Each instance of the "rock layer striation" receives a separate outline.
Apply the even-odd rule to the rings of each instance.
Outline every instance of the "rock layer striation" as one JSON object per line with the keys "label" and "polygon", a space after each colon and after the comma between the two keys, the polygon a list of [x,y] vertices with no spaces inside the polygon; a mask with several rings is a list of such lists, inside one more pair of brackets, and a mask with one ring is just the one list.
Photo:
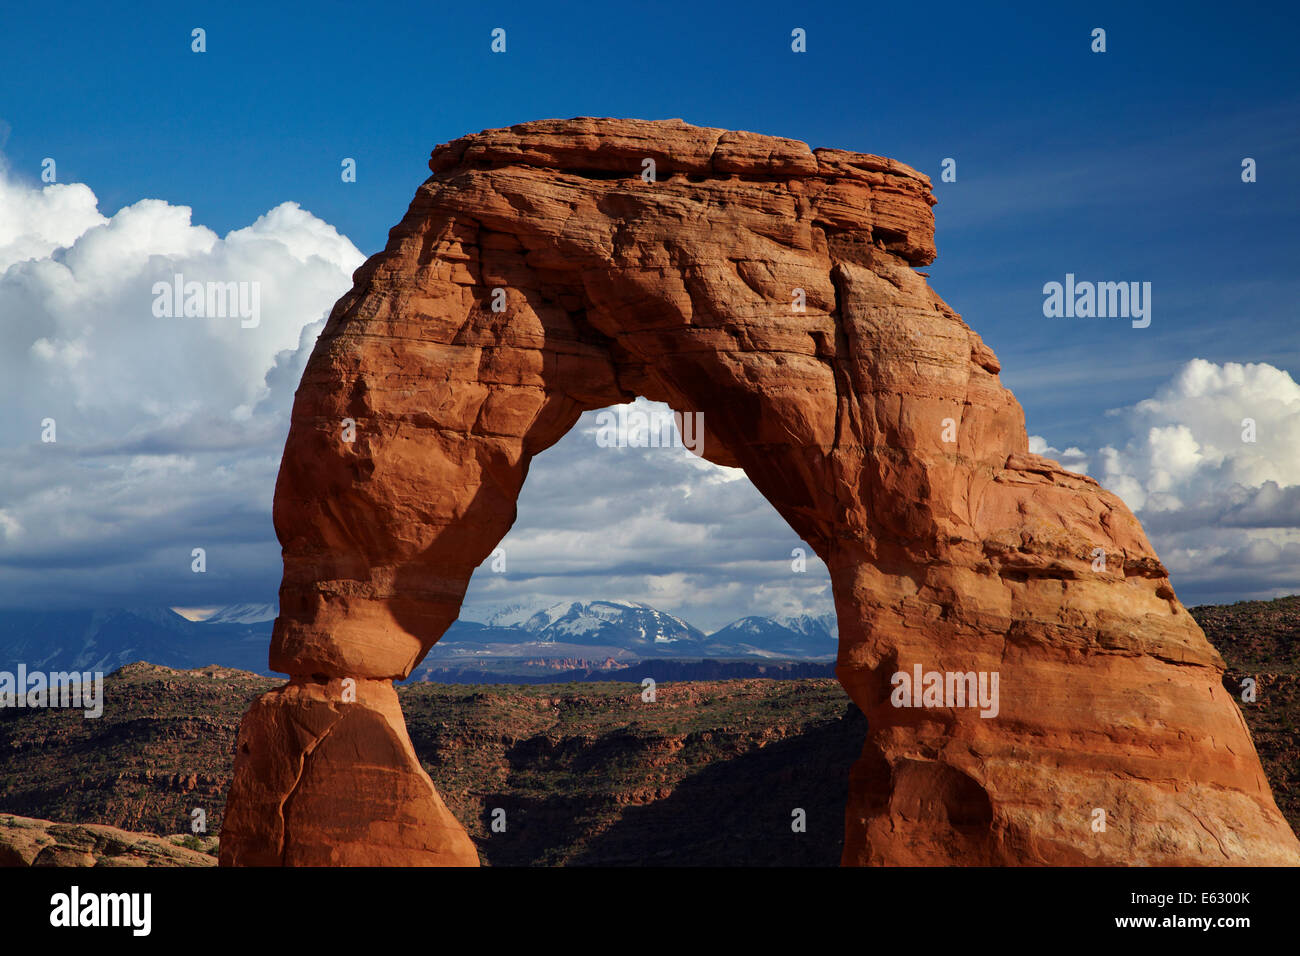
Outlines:
{"label": "rock layer striation", "polygon": [[[1219,681],[1224,663],[1178,600],[1139,523],[1122,502],[1091,479],[1029,452],[1021,407],[999,380],[998,358],[915,271],[935,258],[930,180],[894,160],[683,123],[580,118],[486,131],[437,147],[410,209],[334,309],[302,377],[275,495],[274,521],[284,552],[284,573],[270,659],[291,681],[255,704],[242,724],[221,849],[223,864],[476,863],[475,849],[414,758],[393,690],[456,618],[471,575],[510,528],[531,459],[559,440],[584,411],[645,397],[703,417],[703,458],[739,468],[830,568],[839,625],[838,679],[869,720],[869,736],[851,777],[843,860],[847,864],[1263,864],[1300,862],[1300,847],[1274,803],[1242,715]],[[996,715],[948,695],[896,707],[894,674],[924,672],[998,676]]]}

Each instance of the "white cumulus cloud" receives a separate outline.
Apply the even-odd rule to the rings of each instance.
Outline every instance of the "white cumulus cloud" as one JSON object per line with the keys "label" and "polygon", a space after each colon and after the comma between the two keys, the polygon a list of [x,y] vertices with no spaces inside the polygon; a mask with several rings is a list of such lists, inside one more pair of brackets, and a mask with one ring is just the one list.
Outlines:
{"label": "white cumulus cloud", "polygon": [[1083,474],[1088,474],[1089,460],[1087,454],[1078,447],[1070,446],[1063,450],[1058,449],[1050,445],[1043,437],[1031,434],[1028,438],[1029,452],[1055,460],[1070,470]]}
{"label": "white cumulus cloud", "polygon": [[[293,390],[326,314],[364,258],[346,237],[293,202],[282,203],[248,226],[222,236],[192,221],[190,208],[145,198],[106,217],[86,184],[34,186],[0,171],[0,373],[7,414],[0,418],[0,444],[6,464],[0,476],[0,605],[39,602],[86,604],[174,601],[188,593],[234,600],[248,587],[272,591],[280,573],[269,508]],[[156,284],[176,281],[257,289],[260,321],[250,328],[237,316],[161,317],[155,313]],[[192,574],[190,553],[195,546],[207,549],[207,575]]]}
{"label": "white cumulus cloud", "polygon": [[1059,455],[1042,439],[1031,439],[1031,449],[1080,470],[1069,459],[1097,462],[1091,474],[1128,504],[1142,521],[1182,597],[1211,602],[1300,592],[1300,386],[1287,371],[1265,363],[1216,363],[1193,358],[1148,399],[1107,413],[1111,440],[1089,455],[1074,447]]}

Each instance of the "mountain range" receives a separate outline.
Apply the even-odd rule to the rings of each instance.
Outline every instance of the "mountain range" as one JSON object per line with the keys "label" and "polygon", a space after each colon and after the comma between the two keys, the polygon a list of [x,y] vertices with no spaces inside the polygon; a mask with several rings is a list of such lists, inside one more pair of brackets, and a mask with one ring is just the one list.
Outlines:
{"label": "mountain range", "polygon": [[[547,671],[625,666],[644,659],[797,660],[830,660],[836,652],[835,615],[782,617],[747,616],[709,634],[679,618],[641,602],[599,600],[509,605],[481,610],[482,621],[458,620],[435,646],[412,678],[435,679],[440,671],[489,668],[500,672],[502,662],[519,661]],[[168,608],[84,610],[0,610],[0,669],[14,670],[20,662],[30,670],[110,670],[139,660],[185,670],[212,664],[269,675],[267,649],[276,608],[270,604],[243,603],[221,608],[203,621],[192,621]]]}
{"label": "mountain range", "polygon": [[0,610],[0,670],[13,671],[18,663],[24,663],[29,671],[112,671],[125,664],[141,660],[182,670],[214,664],[268,675],[268,650],[271,622],[241,623],[220,620],[213,623],[191,621],[168,608],[116,608],[100,610]]}

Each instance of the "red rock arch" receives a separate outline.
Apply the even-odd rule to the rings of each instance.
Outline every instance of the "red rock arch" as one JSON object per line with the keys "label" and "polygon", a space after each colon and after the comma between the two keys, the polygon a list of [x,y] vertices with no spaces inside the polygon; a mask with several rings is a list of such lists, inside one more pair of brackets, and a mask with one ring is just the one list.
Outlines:
{"label": "red rock arch", "polygon": [[[476,851],[416,761],[390,681],[405,677],[457,616],[471,574],[509,530],[531,458],[557,441],[585,411],[643,396],[705,415],[704,457],[740,468],[830,568],[840,629],[838,676],[871,725],[847,806],[844,863],[1298,863],[1300,847],[1275,806],[1244,722],[1220,681],[1223,663],[1175,595],[1136,518],[1096,482],[1029,453],[1021,408],[998,380],[998,359],[912,268],[934,259],[930,181],[894,160],[680,123],[582,119],[538,122],[466,137],[438,148],[410,209],[335,308],[301,379],[273,508],[285,566],[270,662],[292,680],[253,705],[242,726],[221,846],[223,864],[474,864]],[[998,716],[959,706],[892,707],[891,675],[923,671],[998,673]],[[1095,809],[1106,811],[1107,831],[1094,831]],[[655,182],[643,179],[644,158],[655,160]],[[505,311],[493,311],[494,289],[504,290]],[[1095,548],[1106,552],[1105,570],[1093,570]]]}

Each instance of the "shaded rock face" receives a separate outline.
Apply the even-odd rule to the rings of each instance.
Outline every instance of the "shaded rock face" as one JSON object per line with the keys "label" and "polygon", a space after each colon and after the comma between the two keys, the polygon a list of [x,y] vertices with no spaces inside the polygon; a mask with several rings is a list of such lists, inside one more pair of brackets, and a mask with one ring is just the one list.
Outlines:
{"label": "shaded rock face", "polygon": [[[293,679],[254,707],[243,723],[222,841],[223,863],[473,863],[474,850],[417,765],[388,681],[406,676],[456,617],[471,574],[509,530],[531,458],[559,440],[583,412],[643,396],[704,417],[702,457],[745,473],[830,569],[839,626],[838,679],[869,719],[869,736],[850,779],[845,864],[1300,863],[1300,847],[1275,806],[1243,719],[1220,681],[1223,663],[1176,597],[1140,525],[1120,500],[1089,479],[1029,453],[1021,408],[999,381],[997,358],[913,268],[934,259],[930,181],[894,160],[667,121],[579,119],[535,122],[466,137],[433,150],[427,179],[383,251],[363,265],[320,336],[298,391],[273,507],[285,565],[270,663]],[[894,674],[922,670],[999,676],[996,716],[947,697],[917,708],[893,706]],[[365,692],[344,704],[340,682],[348,677]],[[654,159],[656,182],[643,179],[644,159]]]}

